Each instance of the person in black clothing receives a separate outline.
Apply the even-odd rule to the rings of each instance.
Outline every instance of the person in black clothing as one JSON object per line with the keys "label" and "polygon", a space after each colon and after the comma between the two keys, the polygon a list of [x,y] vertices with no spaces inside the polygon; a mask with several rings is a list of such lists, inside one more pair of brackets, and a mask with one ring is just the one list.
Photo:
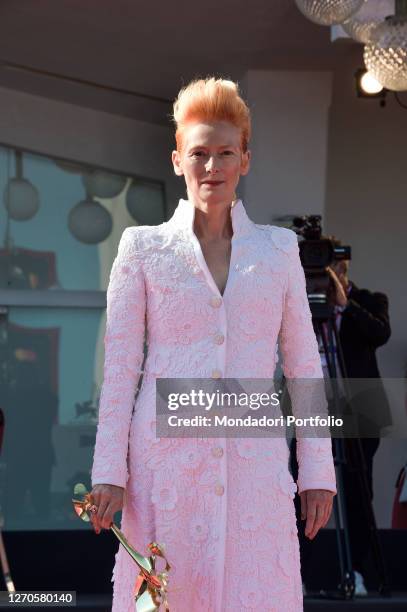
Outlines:
{"label": "person in black clothing", "polygon": [[[350,380],[352,395],[352,410],[357,416],[362,452],[364,459],[370,500],[373,499],[372,473],[374,456],[379,446],[381,429],[392,424],[391,411],[378,368],[375,350],[387,342],[391,334],[388,309],[388,297],[383,293],[361,289],[348,278],[349,260],[342,260],[333,263],[327,270],[332,280],[334,299],[339,311],[337,322],[347,376]],[[344,469],[344,490],[348,519],[353,568],[355,572],[355,595],[367,595],[362,575],[365,560],[369,551],[370,539],[368,524],[365,514],[361,487],[358,472],[362,467],[351,460],[357,439],[347,439],[345,446],[348,462]],[[303,521],[298,520],[302,566],[305,571],[312,543],[305,538]],[[291,457],[291,469],[296,480],[295,442]],[[352,385],[352,379],[373,379],[369,383]],[[301,515],[300,500],[296,497],[297,520]]]}

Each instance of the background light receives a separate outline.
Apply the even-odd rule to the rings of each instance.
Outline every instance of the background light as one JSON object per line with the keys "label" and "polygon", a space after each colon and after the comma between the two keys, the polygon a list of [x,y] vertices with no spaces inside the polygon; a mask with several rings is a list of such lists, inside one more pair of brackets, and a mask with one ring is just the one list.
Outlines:
{"label": "background light", "polygon": [[386,101],[388,90],[380,84],[375,77],[364,68],[360,68],[354,73],[355,81],[355,85],[356,93],[359,98],[370,99],[380,99],[380,106],[384,107],[386,105]]}
{"label": "background light", "polygon": [[383,90],[383,86],[377,80],[368,70],[360,77],[360,83],[361,87],[365,93],[370,94],[377,94]]}

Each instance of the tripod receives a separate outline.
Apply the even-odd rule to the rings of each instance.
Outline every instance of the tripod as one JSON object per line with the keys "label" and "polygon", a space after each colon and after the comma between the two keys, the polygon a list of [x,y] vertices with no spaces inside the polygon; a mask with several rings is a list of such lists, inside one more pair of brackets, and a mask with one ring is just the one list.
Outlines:
{"label": "tripod", "polygon": [[[334,437],[333,441],[335,452],[335,463],[337,479],[337,494],[334,498],[333,503],[341,580],[338,586],[338,594],[331,594],[332,598],[353,599],[355,588],[355,579],[352,567],[352,561],[344,485],[344,467],[350,459],[357,468],[358,478],[363,501],[363,508],[370,534],[374,558],[380,582],[378,590],[381,595],[390,595],[383,556],[379,538],[373,509],[370,497],[369,486],[366,474],[366,465],[359,436],[352,439]],[[343,353],[336,324],[334,307],[326,303],[310,301],[310,306],[317,339],[321,339],[333,393],[333,405],[335,414],[338,414],[339,394],[337,378],[337,368],[335,356],[335,344],[337,353],[337,358],[345,394],[345,402],[349,401],[350,393]]]}

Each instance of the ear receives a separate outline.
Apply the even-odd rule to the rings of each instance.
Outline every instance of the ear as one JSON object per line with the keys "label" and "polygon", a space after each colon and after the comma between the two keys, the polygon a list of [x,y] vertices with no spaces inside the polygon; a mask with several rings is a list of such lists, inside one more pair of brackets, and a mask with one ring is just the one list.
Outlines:
{"label": "ear", "polygon": [[241,169],[240,174],[244,176],[245,175],[249,173],[250,167],[251,152],[252,151],[248,150],[244,153],[242,153]]}
{"label": "ear", "polygon": [[173,162],[174,171],[177,176],[181,176],[184,174],[183,172],[180,153],[176,150],[175,150],[173,151],[172,152],[172,164]]}

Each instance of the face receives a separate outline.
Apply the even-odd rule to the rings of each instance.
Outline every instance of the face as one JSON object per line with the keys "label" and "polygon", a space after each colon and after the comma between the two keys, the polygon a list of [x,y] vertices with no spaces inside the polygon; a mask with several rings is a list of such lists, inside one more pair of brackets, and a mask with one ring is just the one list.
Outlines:
{"label": "face", "polygon": [[349,270],[349,266],[350,260],[343,259],[345,260],[341,260],[333,262],[331,266],[334,271],[338,277],[343,287],[346,289],[348,285],[349,281],[348,274]]}
{"label": "face", "polygon": [[211,205],[221,204],[228,205],[232,202],[240,176],[248,173],[250,161],[250,152],[243,153],[241,146],[241,130],[227,121],[216,122],[192,123],[187,126],[183,134],[183,144],[181,152],[173,151],[172,158],[175,173],[179,176],[184,176],[188,194],[188,198],[194,202],[201,202]]}

